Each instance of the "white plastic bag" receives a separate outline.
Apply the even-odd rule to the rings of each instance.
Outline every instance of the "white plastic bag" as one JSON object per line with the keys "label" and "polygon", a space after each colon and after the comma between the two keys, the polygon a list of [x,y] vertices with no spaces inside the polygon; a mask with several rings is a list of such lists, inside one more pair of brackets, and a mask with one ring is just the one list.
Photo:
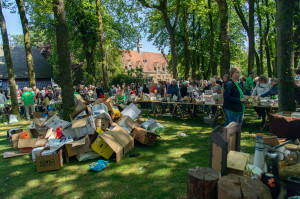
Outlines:
{"label": "white plastic bag", "polygon": [[9,117],[9,124],[16,123],[18,123],[17,116],[18,115],[12,115],[12,113]]}

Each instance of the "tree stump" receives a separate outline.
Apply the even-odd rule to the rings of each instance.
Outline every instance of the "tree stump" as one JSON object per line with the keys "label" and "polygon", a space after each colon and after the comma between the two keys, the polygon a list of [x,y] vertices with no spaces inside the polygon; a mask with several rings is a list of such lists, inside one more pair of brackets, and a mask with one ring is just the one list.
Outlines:
{"label": "tree stump", "polygon": [[188,176],[187,199],[202,199],[200,198],[207,199],[217,199],[217,183],[219,179],[220,177],[221,179],[221,174],[217,171],[210,168],[202,167],[198,167],[190,169],[189,168]]}
{"label": "tree stump", "polygon": [[230,175],[222,177],[218,182],[218,198],[227,199],[250,199],[254,198],[259,199],[272,199],[271,194],[269,190],[262,182],[253,180],[252,179],[230,174]]}

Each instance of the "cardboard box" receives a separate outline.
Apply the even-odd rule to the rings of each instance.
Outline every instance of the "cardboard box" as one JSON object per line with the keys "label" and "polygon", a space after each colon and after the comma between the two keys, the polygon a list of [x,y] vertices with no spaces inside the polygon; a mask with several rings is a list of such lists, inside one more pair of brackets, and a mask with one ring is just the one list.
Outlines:
{"label": "cardboard box", "polygon": [[73,156],[82,154],[90,151],[90,140],[88,136],[85,137],[79,140],[68,143],[64,146],[66,146],[68,156],[71,157]]}
{"label": "cardboard box", "polygon": [[76,111],[69,115],[71,120],[72,121],[73,121],[75,117],[81,113],[81,112],[86,111],[86,114],[81,117],[87,117],[91,115],[91,110],[90,106],[86,106],[86,104],[84,107]]}
{"label": "cardboard box", "polygon": [[122,158],[126,154],[130,151],[131,151],[134,146],[134,139],[129,135],[125,129],[119,126],[116,126],[115,128],[110,131],[100,134],[99,135],[100,138],[115,152],[116,156],[116,162],[119,162]]}
{"label": "cardboard box", "polygon": [[18,145],[19,137],[22,132],[14,134],[13,133],[12,138],[13,148],[18,148]]}
{"label": "cardboard box", "polygon": [[213,95],[213,90],[205,90],[205,95]]}
{"label": "cardboard box", "polygon": [[80,102],[86,104],[86,105],[90,104],[90,101],[86,99],[82,98],[80,94],[74,94],[75,100],[75,105],[76,105]]}
{"label": "cardboard box", "polygon": [[21,156],[26,155],[31,153],[22,153],[19,151],[12,151],[10,152],[5,152],[3,153],[3,157],[4,159],[9,158]]}
{"label": "cardboard box", "polygon": [[103,141],[100,137],[97,137],[96,139],[91,146],[94,151],[106,159],[109,159],[112,155],[114,152],[107,143]]}
{"label": "cardboard box", "polygon": [[42,172],[54,170],[59,170],[63,166],[62,157],[62,149],[59,150],[57,154],[49,155],[41,156],[43,155],[41,155],[44,150],[49,150],[49,148],[44,148],[43,150],[39,152],[36,156],[36,164],[37,172]]}
{"label": "cardboard box", "polygon": [[34,128],[29,129],[30,132],[33,137],[32,139],[21,139],[21,134],[20,134],[18,142],[18,148],[31,148],[36,147],[36,143],[40,138],[38,130]]}
{"label": "cardboard box", "polygon": [[62,129],[62,133],[65,137],[69,137],[70,136],[74,139],[83,137],[89,134],[92,134],[96,129],[96,127],[92,116],[89,116],[89,117],[78,120],[74,120],[70,123],[71,124]]}
{"label": "cardboard box", "polygon": [[45,122],[46,121],[41,120],[37,118],[34,118],[33,121],[35,124],[35,126],[42,127]]}
{"label": "cardboard box", "polygon": [[114,103],[112,99],[109,97],[108,98],[100,99],[100,98],[96,100],[93,104],[95,105],[98,104],[103,103],[107,106],[108,110],[108,111],[112,111]]}
{"label": "cardboard box", "polygon": [[33,112],[33,116],[34,120],[36,118],[43,118],[43,113],[41,112]]}
{"label": "cardboard box", "polygon": [[106,105],[103,103],[99,103],[101,104],[97,104],[91,107],[91,115],[94,116],[98,115],[102,113],[108,113],[108,109]]}
{"label": "cardboard box", "polygon": [[100,119],[94,118],[94,122],[96,127],[98,127],[103,130],[104,130],[108,129],[110,125],[110,121],[105,119]]}
{"label": "cardboard box", "polygon": [[122,111],[121,114],[127,116],[131,117],[132,120],[135,120],[141,112],[141,110],[140,110],[132,103]]}
{"label": "cardboard box", "polygon": [[111,113],[111,117],[114,121],[120,117],[121,117],[121,113],[118,108],[117,106],[113,106],[112,111],[109,113]]}
{"label": "cardboard box", "polygon": [[249,154],[235,151],[230,151],[227,156],[227,174],[234,174],[242,176],[244,176],[246,168],[246,166],[248,162]]}
{"label": "cardboard box", "polygon": [[120,116],[122,117],[118,120],[117,124],[122,127],[129,133],[131,133],[133,129],[137,126],[137,123],[132,120],[129,116]]}
{"label": "cardboard box", "polygon": [[135,127],[133,130],[132,135],[133,133],[133,138],[141,143],[146,145],[153,146],[156,142],[158,137],[160,137],[160,136],[154,133],[148,131],[144,129],[139,127]]}
{"label": "cardboard box", "polygon": [[59,127],[62,126],[62,128],[67,127],[65,126],[69,125],[70,122],[65,121],[60,119],[57,115],[55,115],[53,116],[44,123],[43,126],[46,126],[48,128],[53,128],[53,130],[55,130]]}

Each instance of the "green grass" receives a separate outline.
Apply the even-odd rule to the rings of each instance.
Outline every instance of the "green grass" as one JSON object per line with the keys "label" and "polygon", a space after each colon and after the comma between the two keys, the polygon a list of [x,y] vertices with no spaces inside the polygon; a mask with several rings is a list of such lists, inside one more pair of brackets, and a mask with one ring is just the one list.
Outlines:
{"label": "green grass", "polygon": [[[41,173],[37,173],[35,164],[32,160],[30,155],[8,159],[0,158],[0,198],[120,198],[124,199],[143,198],[185,198],[187,184],[187,175],[188,169],[198,166],[203,166],[207,167],[209,163],[209,134],[214,127],[203,123],[202,115],[192,120],[183,121],[176,118],[172,119],[168,118],[155,118],[168,128],[161,134],[162,138],[152,147],[148,147],[137,144],[131,153],[141,153],[140,157],[130,158],[128,154],[117,164],[111,159],[106,169],[97,173],[89,171],[89,164],[95,161],[78,162],[76,159],[71,159],[70,163],[65,163],[61,170]],[[245,124],[242,129],[242,133],[241,150],[249,153],[254,153],[254,145],[253,134],[259,131],[260,122],[252,119],[256,117],[252,110],[247,110]],[[6,131],[12,128],[21,127],[25,129],[29,126],[29,122],[22,120],[19,124],[7,125],[0,123],[0,155],[3,156],[4,151],[13,151],[12,145],[6,138]],[[187,133],[187,137],[181,137],[177,136],[177,132]],[[218,121],[220,125],[222,121]]]}

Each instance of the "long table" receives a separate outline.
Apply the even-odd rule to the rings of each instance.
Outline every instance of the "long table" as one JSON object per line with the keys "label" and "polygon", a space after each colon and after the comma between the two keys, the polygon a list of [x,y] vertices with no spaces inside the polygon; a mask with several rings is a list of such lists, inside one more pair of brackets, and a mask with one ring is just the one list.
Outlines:
{"label": "long table", "polygon": [[[169,102],[157,101],[153,101],[147,100],[149,101],[136,101],[136,103],[144,103],[142,102],[154,103],[154,118],[158,115],[163,116],[163,112],[167,110],[165,109],[168,108],[169,110],[169,115],[172,119],[174,117],[176,112],[176,108],[178,108],[180,116],[181,119],[185,120],[186,116],[186,107],[188,110],[188,114],[187,114],[190,118],[194,118],[195,114],[195,107],[198,106],[217,106],[216,114],[214,114],[214,116],[212,120],[212,125],[214,124],[218,117],[218,115],[223,116],[221,117],[225,119],[225,114],[223,108],[223,104],[221,103],[210,104],[200,103],[180,102],[175,102],[171,101]],[[264,105],[266,106],[260,105],[252,105],[246,104],[245,107],[248,108],[253,108],[257,107],[264,108],[270,108],[270,111],[274,111],[279,109],[278,105]],[[170,108],[172,104],[173,108]]]}

